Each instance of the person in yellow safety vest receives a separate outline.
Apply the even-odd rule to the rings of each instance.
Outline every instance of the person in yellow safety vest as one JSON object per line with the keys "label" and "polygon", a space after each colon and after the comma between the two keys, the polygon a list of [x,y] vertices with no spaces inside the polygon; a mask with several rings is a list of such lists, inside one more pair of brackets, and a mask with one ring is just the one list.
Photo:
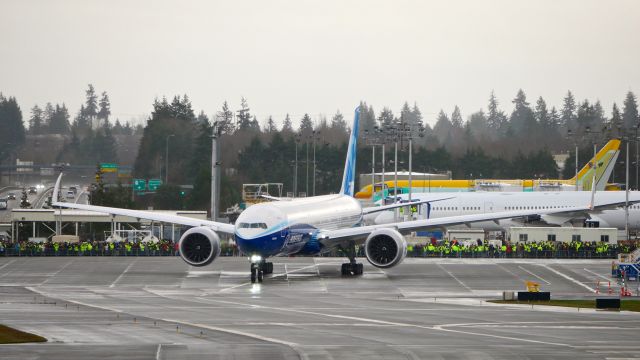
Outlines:
{"label": "person in yellow safety vest", "polygon": [[427,247],[427,249],[429,253],[429,254],[433,254],[436,250],[436,247],[432,244],[430,243]]}
{"label": "person in yellow safety vest", "polygon": [[126,243],[125,246],[126,251],[128,255],[130,255],[132,247],[130,243]]}
{"label": "person in yellow safety vest", "polygon": [[141,242],[139,246],[140,250],[140,252],[144,253],[145,249],[145,247],[144,243]]}
{"label": "person in yellow safety vest", "polygon": [[115,246],[113,242],[109,244],[109,249],[112,253],[113,251],[115,247]]}
{"label": "person in yellow safety vest", "polygon": [[93,247],[91,243],[87,243],[87,249],[89,253],[90,256],[93,248]]}
{"label": "person in yellow safety vest", "polygon": [[54,251],[57,255],[57,253],[59,250],[59,243],[54,243],[53,245]]}

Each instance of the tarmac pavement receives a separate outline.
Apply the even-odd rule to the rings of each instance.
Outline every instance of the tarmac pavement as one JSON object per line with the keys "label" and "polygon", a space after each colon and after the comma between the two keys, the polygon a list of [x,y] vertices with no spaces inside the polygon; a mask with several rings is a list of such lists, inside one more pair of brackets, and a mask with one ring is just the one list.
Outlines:
{"label": "tarmac pavement", "polygon": [[365,275],[355,278],[341,277],[339,268],[343,258],[274,258],[274,273],[261,284],[249,283],[249,262],[244,258],[221,258],[205,268],[190,267],[176,257],[69,257],[13,258],[0,258],[0,323],[38,334],[50,340],[46,344],[0,345],[0,359],[193,359],[197,358],[278,359],[340,359],[357,358],[380,359],[526,359],[569,358],[574,359],[639,358],[640,314],[563,308],[495,305],[483,300],[500,297],[503,290],[524,290],[524,281],[536,281],[555,298],[594,298],[598,280],[602,291],[606,292],[611,260],[452,259],[407,259],[396,268],[380,270],[365,263]]}

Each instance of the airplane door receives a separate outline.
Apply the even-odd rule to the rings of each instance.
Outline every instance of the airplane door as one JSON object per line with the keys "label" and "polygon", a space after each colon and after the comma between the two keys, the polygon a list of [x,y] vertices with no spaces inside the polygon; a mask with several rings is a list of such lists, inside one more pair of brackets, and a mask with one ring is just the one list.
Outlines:
{"label": "airplane door", "polygon": [[493,208],[493,203],[491,202],[485,202],[484,205],[484,212],[487,213],[492,213],[494,211]]}

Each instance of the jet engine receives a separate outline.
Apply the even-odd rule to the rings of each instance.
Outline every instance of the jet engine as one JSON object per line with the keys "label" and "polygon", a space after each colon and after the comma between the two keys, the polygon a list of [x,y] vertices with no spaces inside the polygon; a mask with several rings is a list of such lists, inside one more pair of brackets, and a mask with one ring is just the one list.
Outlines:
{"label": "jet engine", "polygon": [[216,232],[207,227],[194,227],[185,232],[179,240],[179,245],[180,255],[185,262],[193,266],[205,266],[211,263],[220,253],[220,239]]}
{"label": "jet engine", "polygon": [[405,238],[396,230],[388,228],[389,229],[380,229],[376,230],[369,235],[364,244],[367,260],[373,265],[379,268],[387,268],[392,267],[400,263],[405,258],[407,251],[407,244]]}

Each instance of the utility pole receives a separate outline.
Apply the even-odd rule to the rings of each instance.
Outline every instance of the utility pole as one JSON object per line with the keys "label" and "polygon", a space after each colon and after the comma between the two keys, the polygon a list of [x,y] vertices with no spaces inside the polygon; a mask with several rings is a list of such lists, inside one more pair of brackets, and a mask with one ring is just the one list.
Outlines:
{"label": "utility pole", "polygon": [[165,162],[165,184],[168,184],[169,163],[169,138],[175,136],[175,134],[171,134],[166,136],[166,143]]}
{"label": "utility pole", "polygon": [[218,157],[219,155],[219,138],[221,135],[221,129],[224,127],[217,121],[213,122],[212,135],[212,155],[211,170],[212,168],[211,177],[211,217],[212,221],[216,221],[218,217],[220,192],[220,162]]}
{"label": "utility pole", "polygon": [[629,140],[627,137],[626,146],[625,172],[625,233],[626,239],[624,240],[629,240],[629,207],[628,209],[629,203]]}

